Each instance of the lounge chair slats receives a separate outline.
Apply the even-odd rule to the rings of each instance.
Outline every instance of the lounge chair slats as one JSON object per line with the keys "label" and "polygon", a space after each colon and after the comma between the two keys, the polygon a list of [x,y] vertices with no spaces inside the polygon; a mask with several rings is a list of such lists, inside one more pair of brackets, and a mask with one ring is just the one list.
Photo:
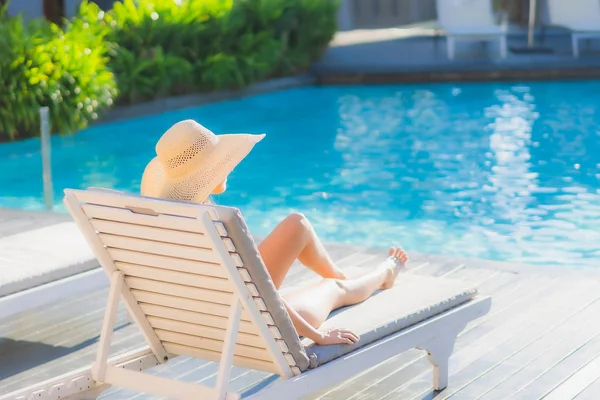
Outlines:
{"label": "lounge chair slats", "polygon": [[[157,305],[144,303],[140,303],[141,308],[147,316],[154,316],[172,319],[176,321],[187,322],[191,324],[197,324],[203,326],[207,326],[225,330],[227,327],[227,318],[199,313],[187,310],[175,309]],[[259,335],[259,331],[249,321],[240,321],[239,332],[241,332],[255,335]]]}
{"label": "lounge chair slats", "polygon": [[[156,293],[178,296],[190,299],[194,299],[226,305],[229,307],[233,300],[233,294],[229,292],[218,291],[210,289],[199,288],[193,286],[173,284],[162,281],[129,276],[125,276],[125,281],[131,289],[136,289]],[[261,311],[266,311],[265,306]]]}
{"label": "lounge chair slats", "polygon": [[[160,317],[148,316],[148,320],[153,328],[179,333],[223,341],[225,340],[226,330],[219,328],[169,319]],[[238,343],[249,346],[258,347],[264,347],[264,341],[256,334],[250,334],[242,332],[238,332]]]}
{"label": "lounge chair slats", "polygon": [[[112,202],[102,193],[88,192],[84,197],[89,203],[80,205],[90,226],[112,260],[115,268],[123,273],[125,284],[133,278],[135,284],[142,284],[143,288],[127,288],[147,318],[149,313],[163,311],[161,317],[179,321],[178,316],[187,317],[182,322],[193,323],[223,329],[227,328],[232,302],[238,302],[240,288],[231,279],[232,272],[238,276],[238,284],[248,285],[248,300],[256,307],[252,292],[258,293],[245,269],[236,269],[243,266],[241,258],[233,252],[235,248],[230,238],[219,238],[221,247],[232,262],[233,271],[223,267],[223,254],[216,253],[214,238],[226,233],[226,229],[220,222],[202,218],[206,211],[195,210],[191,215],[189,207],[168,205],[158,210],[138,203]],[[276,359],[285,360],[280,347],[271,335],[269,345],[260,334],[261,328],[254,326],[253,315],[265,324],[264,331],[270,333],[268,326],[275,323],[269,313],[258,310],[253,314],[243,307],[238,323],[240,330],[249,330],[260,337],[262,343],[260,347],[251,347],[239,342],[234,346],[246,356],[273,365],[273,348],[282,354]],[[198,351],[222,351],[223,343],[215,339],[198,340],[196,336],[187,334],[154,329],[156,335],[168,352],[180,345],[188,352],[190,347]],[[166,282],[172,285],[159,292],[148,286],[148,281]],[[207,297],[212,292],[219,292],[217,298],[223,301],[223,294],[233,301],[225,305]],[[203,294],[192,299],[190,288],[200,288]],[[176,285],[181,285],[188,298],[179,294]],[[131,226],[128,230],[116,230],[118,224]],[[215,234],[210,237],[210,228]],[[276,368],[280,373],[282,365]],[[201,242],[193,242],[201,237]],[[260,306],[265,304],[257,301]],[[167,341],[171,350],[166,345]]]}
{"label": "lounge chair slats", "polygon": [[[144,226],[158,227],[159,228],[163,227],[180,231],[198,233],[204,233],[202,227],[194,219],[183,217],[160,215],[156,216],[134,213],[128,209],[124,209],[97,205],[85,205],[81,207],[89,218],[100,220],[129,223]],[[177,222],[174,226],[173,222],[174,218]]]}
{"label": "lounge chair slats", "polygon": [[[221,352],[200,349],[183,345],[165,342],[164,346],[170,353],[175,354],[198,358],[210,361],[219,362],[221,358]],[[245,368],[274,373],[278,373],[278,368],[274,363],[242,356],[234,355],[234,364],[240,367]]]}
{"label": "lounge chair slats", "polygon": [[[103,189],[102,188],[97,189],[79,190],[76,193],[77,198],[84,208],[93,205],[98,205],[126,209],[134,208],[139,211],[148,210],[157,211],[157,199],[139,196],[135,196],[134,202],[132,203],[133,197],[122,192]],[[200,215],[198,205],[193,203],[173,201],[160,201],[160,214],[181,217],[186,217],[190,219],[195,219]],[[76,191],[67,189],[72,193]]]}
{"label": "lounge chair slats", "polygon": [[[106,383],[171,398],[225,400],[239,399],[239,394],[228,391],[229,369],[231,365],[277,374],[283,378],[282,382],[268,382],[258,391],[252,389],[247,398],[298,399],[351,377],[410,348],[418,348],[427,351],[434,368],[434,389],[443,389],[448,383],[448,361],[456,336],[469,321],[487,313],[491,301],[458,283],[405,279],[404,285],[375,296],[362,304],[363,315],[341,310],[335,318],[358,324],[366,340],[348,348],[303,345],[292,323],[286,307],[272,281],[239,211],[233,208],[168,201],[128,195],[107,190],[65,190],[65,204],[112,282],[96,360],[87,375],[70,377],[70,382],[93,379],[88,385],[91,390]],[[144,335],[157,362],[165,362],[172,355],[188,356],[221,363],[216,388],[210,388],[138,372],[139,359],[117,360],[118,368],[106,363],[119,296]],[[41,397],[47,395],[45,386],[24,389],[22,398]]]}
{"label": "lounge chair slats", "polygon": [[[141,277],[156,280],[163,280],[167,282],[175,283],[202,288],[211,289],[226,292],[232,292],[233,288],[232,283],[223,278],[214,277],[209,275],[192,274],[190,273],[171,270],[121,262],[115,262],[115,265],[128,276]],[[108,253],[112,255],[110,249]]]}
{"label": "lounge chair slats", "polygon": [[149,240],[132,238],[121,236],[100,233],[99,236],[105,246],[111,248],[134,251],[150,254],[179,259],[184,259],[206,263],[212,263],[218,267],[219,258],[212,250],[198,247],[184,246]]}
{"label": "lounge chair slats", "polygon": [[97,219],[91,219],[91,223],[97,232],[117,235],[140,239],[144,239],[195,247],[206,248],[211,248],[210,241],[205,235],[198,233],[174,230],[157,227],[129,224],[120,222]]}
{"label": "lounge chair slats", "polygon": [[[214,351],[219,353],[223,351],[224,340],[219,340],[174,332],[158,329],[154,330],[163,343],[169,342],[183,345],[199,349]],[[234,354],[244,357],[251,358],[268,362],[271,362],[270,358],[264,346],[250,346],[239,343],[235,347]]]}
{"label": "lounge chair slats", "polygon": [[[209,315],[219,316],[228,319],[230,307],[220,304],[207,301],[194,300],[181,297],[143,291],[132,289],[131,291],[135,299],[140,303],[152,304],[177,309],[186,310]],[[251,320],[246,312],[242,311],[241,320],[250,322]]]}
{"label": "lounge chair slats", "polygon": [[192,261],[180,258],[167,257],[159,255],[139,252],[135,251],[113,248],[108,248],[108,251],[115,261],[145,266],[155,268],[175,271],[193,274],[197,274],[217,278],[226,279],[227,275],[223,270],[213,263],[208,263],[196,261]]}

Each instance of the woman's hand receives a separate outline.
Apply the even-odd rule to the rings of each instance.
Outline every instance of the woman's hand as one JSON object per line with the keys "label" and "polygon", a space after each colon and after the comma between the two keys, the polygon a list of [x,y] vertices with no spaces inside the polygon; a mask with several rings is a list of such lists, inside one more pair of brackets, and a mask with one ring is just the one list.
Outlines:
{"label": "woman's hand", "polygon": [[316,329],[300,316],[296,310],[289,306],[285,299],[282,299],[284,305],[289,314],[293,324],[300,336],[305,337],[320,345],[341,344],[351,344],[355,343],[359,340],[359,336],[347,329],[332,329],[324,332]]}
{"label": "woman's hand", "polygon": [[352,344],[358,342],[359,336],[347,329],[335,328],[321,333],[320,337],[314,342],[320,345],[343,344]]}

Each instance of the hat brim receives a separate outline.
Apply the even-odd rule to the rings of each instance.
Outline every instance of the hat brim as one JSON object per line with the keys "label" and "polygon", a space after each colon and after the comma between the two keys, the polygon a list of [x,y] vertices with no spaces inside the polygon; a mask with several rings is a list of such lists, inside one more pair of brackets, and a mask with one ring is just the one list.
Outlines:
{"label": "hat brim", "polygon": [[146,167],[142,177],[141,188],[141,194],[145,196],[201,203],[205,201],[212,192],[250,152],[256,143],[260,142],[266,135],[242,134],[218,134],[219,141],[211,155],[196,165],[190,173],[175,180],[167,175],[160,161],[155,156]]}

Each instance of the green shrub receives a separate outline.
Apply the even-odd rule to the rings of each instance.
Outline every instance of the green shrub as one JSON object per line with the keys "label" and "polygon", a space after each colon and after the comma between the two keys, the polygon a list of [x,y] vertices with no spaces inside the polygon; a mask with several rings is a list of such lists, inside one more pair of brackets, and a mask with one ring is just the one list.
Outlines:
{"label": "green shrub", "polygon": [[42,19],[38,19],[25,26],[20,16],[8,18],[5,5],[0,12],[0,141],[39,135],[39,107],[49,106],[52,132],[70,133],[85,127],[91,121],[97,119],[101,111],[112,104],[117,93],[115,80],[107,67],[107,49],[103,37],[111,31],[101,24],[90,24],[86,21],[94,15],[98,21],[99,10],[95,5],[81,7],[84,18],[77,18],[67,23],[63,29]]}
{"label": "green shrub", "polygon": [[[21,18],[5,16],[6,5],[0,11],[0,141],[39,135],[39,107],[49,106],[53,132],[69,133],[85,127],[116,100],[121,103],[134,103],[167,96],[229,88],[240,88],[263,79],[304,71],[315,60],[319,58],[336,31],[337,0],[122,0],[105,14],[93,3],[83,2],[77,17],[60,27],[40,19],[25,26]],[[117,99],[117,87],[121,95]]]}
{"label": "green shrub", "polygon": [[227,88],[239,88],[266,78],[303,71],[321,55],[336,31],[337,1],[326,0],[122,0],[105,14],[102,23],[111,28],[106,40],[111,41],[110,66],[116,76],[121,96],[119,102],[130,103],[172,95]]}

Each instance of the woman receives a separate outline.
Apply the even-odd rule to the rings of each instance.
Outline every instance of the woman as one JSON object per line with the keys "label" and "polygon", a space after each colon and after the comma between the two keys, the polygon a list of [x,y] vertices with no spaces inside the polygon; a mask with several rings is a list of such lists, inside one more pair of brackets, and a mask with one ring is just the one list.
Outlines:
{"label": "woman", "polygon": [[[296,259],[325,279],[320,282],[300,288],[282,296],[286,308],[299,335],[306,337],[321,345],[342,343],[349,344],[359,341],[359,337],[350,330],[339,328],[322,332],[319,328],[327,318],[331,311],[341,307],[355,304],[365,300],[378,290],[392,287],[395,279],[408,260],[407,254],[401,249],[393,247],[389,249],[389,257],[383,264],[357,278],[349,279],[339,270],[329,256],[310,223],[302,214],[294,213],[283,220],[258,247],[261,256],[276,288],[280,287],[292,264]],[[142,195],[169,199],[210,204],[209,195],[223,193],[226,189],[227,176],[264,136],[245,134],[216,135],[193,120],[185,120],[175,124],[161,137],[156,146],[157,156],[149,163],[144,172],[141,188]]]}

